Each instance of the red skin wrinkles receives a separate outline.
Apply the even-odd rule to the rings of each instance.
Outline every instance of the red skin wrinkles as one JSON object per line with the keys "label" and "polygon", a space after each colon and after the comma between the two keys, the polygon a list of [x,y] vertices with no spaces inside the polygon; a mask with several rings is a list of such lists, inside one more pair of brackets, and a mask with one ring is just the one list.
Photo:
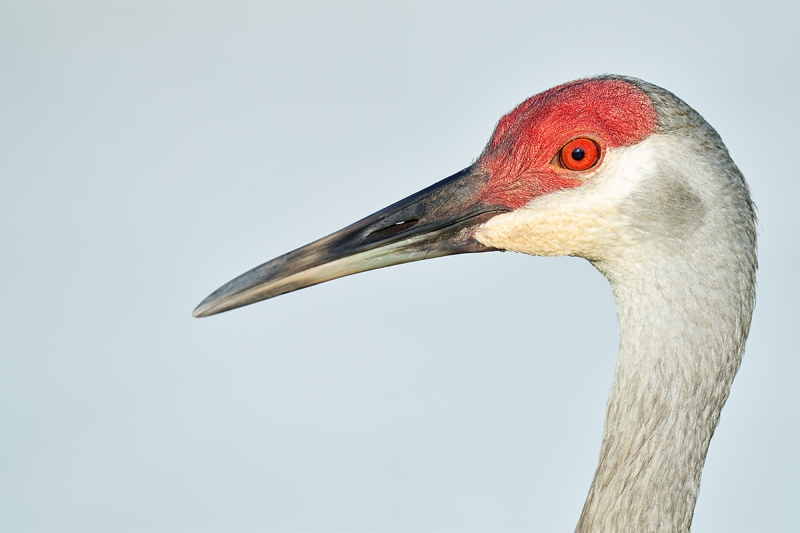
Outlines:
{"label": "red skin wrinkles", "polygon": [[588,79],[564,84],[529,98],[500,120],[488,144],[477,163],[489,172],[490,178],[479,194],[481,201],[495,205],[503,205],[516,209],[525,205],[534,198],[554,191],[582,185],[582,172],[571,171],[551,164],[560,149],[568,142],[577,137],[587,137],[597,141],[603,153],[608,149],[636,144],[657,130],[657,117],[652,102],[640,89],[625,81]]}

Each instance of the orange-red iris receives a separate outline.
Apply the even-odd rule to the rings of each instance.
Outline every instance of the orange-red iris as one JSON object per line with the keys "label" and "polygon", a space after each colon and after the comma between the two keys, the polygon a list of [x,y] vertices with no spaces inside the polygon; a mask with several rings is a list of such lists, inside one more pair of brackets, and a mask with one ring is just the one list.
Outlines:
{"label": "orange-red iris", "polygon": [[559,161],[564,168],[575,171],[581,171],[586,170],[594,166],[600,158],[600,148],[593,140],[585,138],[578,138],[567,143],[559,152]]}

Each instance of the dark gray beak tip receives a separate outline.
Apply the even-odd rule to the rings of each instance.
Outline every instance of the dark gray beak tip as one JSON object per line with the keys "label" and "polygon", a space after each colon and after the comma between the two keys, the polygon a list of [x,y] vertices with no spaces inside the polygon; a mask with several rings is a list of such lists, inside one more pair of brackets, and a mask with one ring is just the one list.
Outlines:
{"label": "dark gray beak tip", "polygon": [[210,316],[209,310],[205,308],[203,304],[202,303],[199,305],[193,310],[192,315],[195,318],[200,318],[208,316]]}
{"label": "dark gray beak tip", "polygon": [[223,311],[223,309],[213,303],[214,298],[212,294],[206,298],[193,310],[192,315],[195,318],[201,318],[213,315]]}

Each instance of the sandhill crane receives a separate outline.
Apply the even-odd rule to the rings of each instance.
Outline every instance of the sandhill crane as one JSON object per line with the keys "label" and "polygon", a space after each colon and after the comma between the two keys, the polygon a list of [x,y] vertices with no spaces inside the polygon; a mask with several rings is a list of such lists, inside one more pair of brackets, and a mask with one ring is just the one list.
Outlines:
{"label": "sandhill crane", "polygon": [[480,157],[466,169],[339,231],[264,264],[230,281],[204,300],[193,312],[196,317],[208,316],[350,274],[402,263],[460,253],[506,250],[535,255],[566,255],[586,258],[609,279],[617,302],[620,342],[613,383],[609,398],[598,465],[576,531],[689,531],[708,446],[742,357],[755,299],[756,243],[755,217],[746,182],[716,131],[695,111],[667,90],[634,78],[610,75],[570,82],[529,98],[501,119]]}

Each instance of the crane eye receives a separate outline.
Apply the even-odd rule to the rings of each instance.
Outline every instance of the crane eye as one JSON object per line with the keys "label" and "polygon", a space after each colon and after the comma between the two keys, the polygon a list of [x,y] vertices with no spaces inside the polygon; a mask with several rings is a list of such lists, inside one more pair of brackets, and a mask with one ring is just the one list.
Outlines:
{"label": "crane eye", "polygon": [[590,139],[584,138],[578,138],[567,143],[559,152],[558,158],[562,167],[574,171],[581,171],[586,170],[594,166],[600,158],[600,148],[596,142]]}

